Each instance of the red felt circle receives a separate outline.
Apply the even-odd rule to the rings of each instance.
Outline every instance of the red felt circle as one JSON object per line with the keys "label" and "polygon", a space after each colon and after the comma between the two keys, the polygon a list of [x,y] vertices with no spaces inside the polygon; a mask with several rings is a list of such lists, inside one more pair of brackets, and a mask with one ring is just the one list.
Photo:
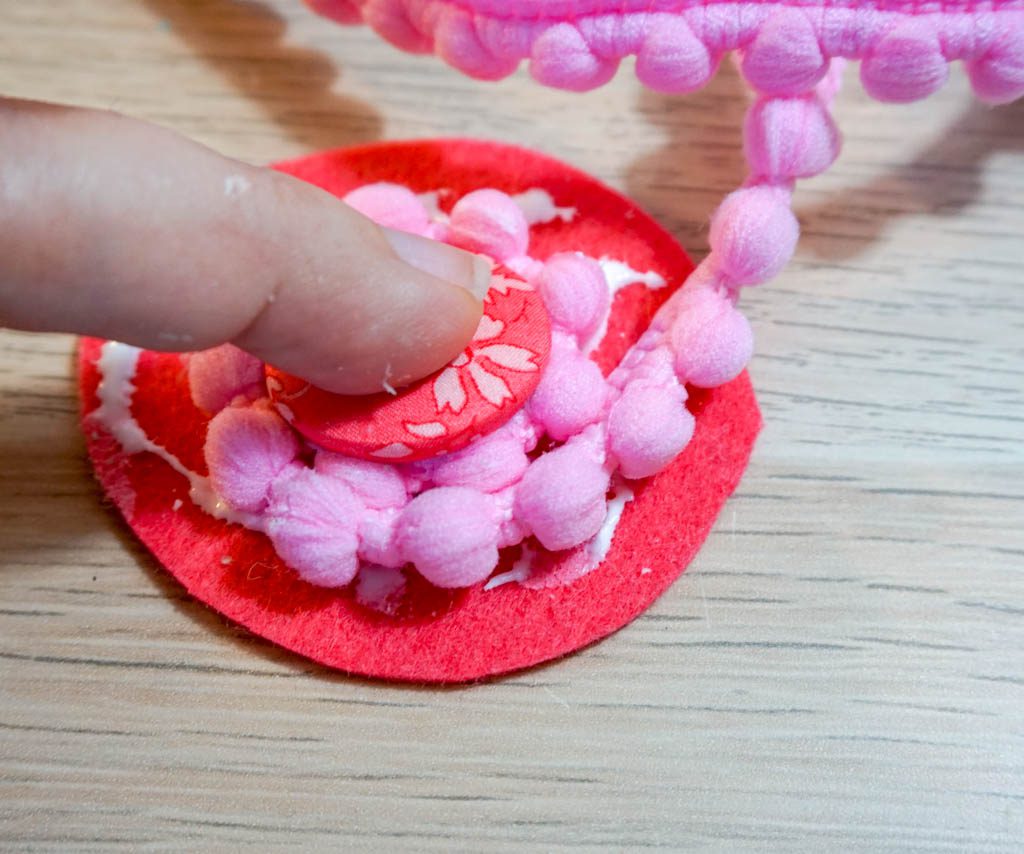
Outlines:
{"label": "red felt circle", "polygon": [[[626,505],[607,557],[599,567],[568,585],[533,589],[511,583],[486,591],[482,585],[458,592],[431,588],[410,571],[406,590],[390,616],[361,607],[350,589],[325,589],[304,582],[278,558],[265,536],[208,516],[189,500],[187,481],[156,456],[144,453],[128,457],[89,415],[97,406],[97,362],[102,341],[83,339],[79,356],[83,423],[89,454],[101,483],[142,542],[194,597],[264,638],[333,668],[383,679],[422,682],[460,682],[505,673],[559,657],[610,634],[643,612],[681,573],[705,539],[724,501],[739,482],[760,425],[760,414],[746,373],[720,389],[691,395],[689,406],[696,416],[695,436],[680,458],[660,474],[637,487],[635,499]],[[366,182],[393,181],[419,192],[443,189],[446,206],[473,189],[492,187],[515,194],[537,186],[548,191],[557,205],[577,208],[571,222],[556,221],[531,228],[531,254],[539,258],[570,249],[618,259],[641,271],[654,270],[670,284],[659,291],[633,285],[617,293],[607,332],[594,357],[608,371],[646,327],[654,311],[692,270],[692,263],[670,236],[633,203],[586,175],[553,159],[516,147],[465,140],[379,144],[322,154],[283,164],[279,168],[340,195]],[[146,352],[140,359],[132,410],[154,440],[185,460],[201,461],[206,419],[191,403],[179,356]],[[552,555],[553,571],[573,558]],[[512,549],[497,572],[507,569],[516,552]]]}
{"label": "red felt circle", "polygon": [[268,365],[266,369],[268,393],[290,424],[313,443],[345,455],[377,461],[408,462],[459,450],[476,438],[497,429],[525,404],[538,384],[550,351],[551,333],[548,315],[539,294],[525,281],[508,270],[497,270],[485,300],[483,315],[474,339],[452,363],[441,371],[395,393],[356,396],[332,394]]}

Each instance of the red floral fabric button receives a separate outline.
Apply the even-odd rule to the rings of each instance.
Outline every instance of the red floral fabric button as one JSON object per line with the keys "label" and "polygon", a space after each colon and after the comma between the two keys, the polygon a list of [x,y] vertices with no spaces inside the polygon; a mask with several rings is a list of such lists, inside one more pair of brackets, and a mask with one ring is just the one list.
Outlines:
{"label": "red floral fabric button", "polygon": [[393,394],[387,392],[366,396],[348,396],[326,392],[297,377],[266,366],[267,387],[273,402],[293,427],[318,446],[353,457],[379,461],[408,462],[455,451],[504,424],[524,405],[538,384],[551,347],[551,331],[547,312],[539,295],[528,283],[504,268],[497,269],[484,302],[484,312],[473,340],[457,358],[437,373]]}

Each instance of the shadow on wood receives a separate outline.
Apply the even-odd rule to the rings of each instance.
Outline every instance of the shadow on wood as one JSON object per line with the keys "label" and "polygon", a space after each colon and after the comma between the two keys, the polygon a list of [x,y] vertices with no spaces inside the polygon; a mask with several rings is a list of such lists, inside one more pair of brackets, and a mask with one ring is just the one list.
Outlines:
{"label": "shadow on wood", "polygon": [[[880,237],[892,220],[919,213],[953,218],[976,200],[983,188],[981,183],[986,161],[994,152],[1024,152],[1024,100],[995,108],[974,101],[940,137],[911,160],[901,164],[857,187],[844,186],[817,204],[797,203],[796,211],[802,226],[800,252],[838,262],[855,256]],[[731,63],[725,63],[708,88],[689,95],[675,96],[643,91],[637,108],[650,121],[665,128],[670,142],[658,151],[635,161],[629,169],[627,192],[670,229],[698,261],[706,253],[708,220],[726,194],[739,187],[748,173],[742,146],[742,125],[751,96]]]}
{"label": "shadow on wood", "polygon": [[382,120],[375,110],[357,99],[337,94],[331,90],[339,75],[333,63],[320,53],[303,47],[285,44],[287,22],[272,10],[257,2],[232,2],[228,0],[145,0],[145,5],[158,16],[201,58],[213,66],[245,97],[258,104],[268,117],[297,141],[315,150],[332,148],[377,140],[382,133]]}
{"label": "shadow on wood", "polygon": [[710,216],[726,194],[739,186],[747,173],[742,148],[741,129],[749,98],[745,85],[731,62],[725,62],[706,89],[688,95],[666,95],[643,89],[636,108],[642,118],[664,129],[668,141],[663,147],[632,162],[626,174],[625,192],[642,206],[674,235],[696,261],[707,252],[707,233]]}
{"label": "shadow on wood", "polygon": [[831,194],[820,204],[798,204],[797,211],[802,227],[801,250],[830,261],[840,261],[857,256],[866,246],[879,238],[894,219],[917,214],[948,218],[957,217],[982,194],[986,160],[997,151],[1024,153],[1024,100],[1005,106],[993,107],[974,101],[940,137],[907,162],[899,164],[860,186],[846,186]]}

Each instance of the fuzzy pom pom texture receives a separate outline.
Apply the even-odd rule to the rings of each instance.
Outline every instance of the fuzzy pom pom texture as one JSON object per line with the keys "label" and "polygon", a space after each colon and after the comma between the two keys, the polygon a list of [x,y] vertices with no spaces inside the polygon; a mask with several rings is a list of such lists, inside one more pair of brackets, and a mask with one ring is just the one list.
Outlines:
{"label": "fuzzy pom pom texture", "polygon": [[[519,272],[503,275],[546,303],[552,341],[544,375],[564,362],[581,371],[551,371],[557,382],[571,382],[569,397],[535,391],[533,401],[515,400],[504,426],[459,452],[419,462],[384,464],[314,448],[289,429],[269,400],[257,364],[230,348],[179,358],[91,340],[83,344],[80,364],[85,429],[91,457],[103,485],[140,538],[194,596],[266,638],[331,666],[384,678],[455,681],[506,671],[564,654],[609,633],[642,612],[678,575],[703,541],[722,503],[738,482],[761,420],[745,375],[708,392],[679,382],[675,341],[718,341],[675,322],[680,305],[697,321],[744,329],[726,291],[704,293],[697,280],[678,288],[693,268],[676,243],[634,205],[568,166],[522,149],[452,140],[435,143],[390,143],[312,157],[279,167],[341,195],[362,187],[351,199],[402,214],[406,227],[445,237],[460,226],[455,204],[483,186],[502,191],[487,200],[504,224],[517,219],[510,197],[529,219],[528,238],[501,239],[492,251]],[[727,347],[693,364],[713,378],[743,357]],[[499,561],[487,584],[456,586],[492,567],[496,549]],[[467,201],[472,235],[492,233]],[[597,535],[563,552],[544,549],[587,536],[602,519]],[[437,536],[437,521],[451,528],[455,518],[465,521],[455,538]],[[413,552],[420,571],[383,565]],[[471,401],[478,390],[469,375],[461,377]],[[500,365],[486,364],[488,371],[507,379]],[[256,465],[238,464],[254,448]],[[307,582],[285,565],[304,566]],[[652,431],[649,410],[663,426]]]}
{"label": "fuzzy pom pom texture", "polygon": [[742,52],[742,72],[755,90],[764,95],[790,97],[808,93],[825,75],[832,59],[862,60],[861,77],[869,93],[882,101],[903,102],[925,97],[944,84],[949,62],[963,61],[978,96],[992,103],[1008,102],[1024,94],[1024,10],[1018,0],[949,0],[940,4],[900,0],[856,0],[842,4],[820,0],[784,3],[777,0],[665,0],[656,4],[646,0],[404,0],[306,0],[314,10],[343,23],[364,22],[397,47],[410,52],[432,52],[470,76],[490,80],[506,77],[526,59],[532,75],[545,85],[579,91],[590,89],[609,81],[623,57],[636,56],[636,74],[649,88],[670,93],[691,92],[707,84],[726,51]]}
{"label": "fuzzy pom pom texture", "polygon": [[[532,538],[546,551],[581,550],[580,573],[593,569],[605,555],[593,544],[609,518],[608,496],[621,488],[620,481],[655,476],[681,453],[694,433],[694,417],[686,407],[687,387],[713,388],[731,381],[743,370],[752,352],[751,328],[725,290],[699,283],[676,292],[658,311],[647,330],[606,377],[588,354],[611,306],[609,282],[598,260],[578,252],[557,252],[542,262],[529,256],[530,225],[520,203],[499,189],[480,188],[456,200],[449,215],[430,216],[422,200],[404,186],[382,183],[362,186],[345,197],[347,202],[379,222],[486,254],[508,270],[494,277],[477,337],[492,342],[504,325],[492,315],[494,302],[512,292],[533,293],[533,282],[548,311],[550,344],[542,374],[534,352],[508,343],[491,344],[460,358],[413,394],[433,401],[431,438],[444,438],[444,415],[453,408],[451,388],[459,389],[458,407],[504,413],[502,425],[458,449],[413,461],[356,458],[319,445],[321,431],[310,430],[313,442],[301,443],[291,425],[301,424],[309,393],[295,392],[277,397],[253,389],[262,365],[229,345],[191,356],[188,369],[192,401],[211,416],[203,452],[214,498],[229,517],[268,535],[278,554],[309,583],[336,588],[353,582],[361,567],[414,568],[430,583],[441,588],[466,588],[487,580],[499,565],[500,551]],[[516,400],[504,378],[528,371],[541,374],[531,395]],[[763,262],[754,249],[738,247],[733,257],[755,256],[749,267]],[[401,456],[408,446],[390,442],[385,456]],[[423,432],[419,423],[406,425],[410,440]],[[535,454],[541,442],[556,444]]]}

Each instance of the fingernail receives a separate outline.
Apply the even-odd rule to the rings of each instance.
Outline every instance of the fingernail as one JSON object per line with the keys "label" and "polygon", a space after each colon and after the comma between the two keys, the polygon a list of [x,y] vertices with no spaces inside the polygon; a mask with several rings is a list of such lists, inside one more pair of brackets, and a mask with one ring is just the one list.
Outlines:
{"label": "fingernail", "polygon": [[472,291],[477,298],[482,301],[489,290],[493,271],[493,265],[491,260],[485,256],[477,254],[473,256],[474,260],[474,286]]}
{"label": "fingernail", "polygon": [[463,288],[473,294],[475,298],[482,301],[490,285],[491,273],[491,263],[487,258],[423,237],[383,227],[385,236],[399,258],[406,263],[424,272]]}

